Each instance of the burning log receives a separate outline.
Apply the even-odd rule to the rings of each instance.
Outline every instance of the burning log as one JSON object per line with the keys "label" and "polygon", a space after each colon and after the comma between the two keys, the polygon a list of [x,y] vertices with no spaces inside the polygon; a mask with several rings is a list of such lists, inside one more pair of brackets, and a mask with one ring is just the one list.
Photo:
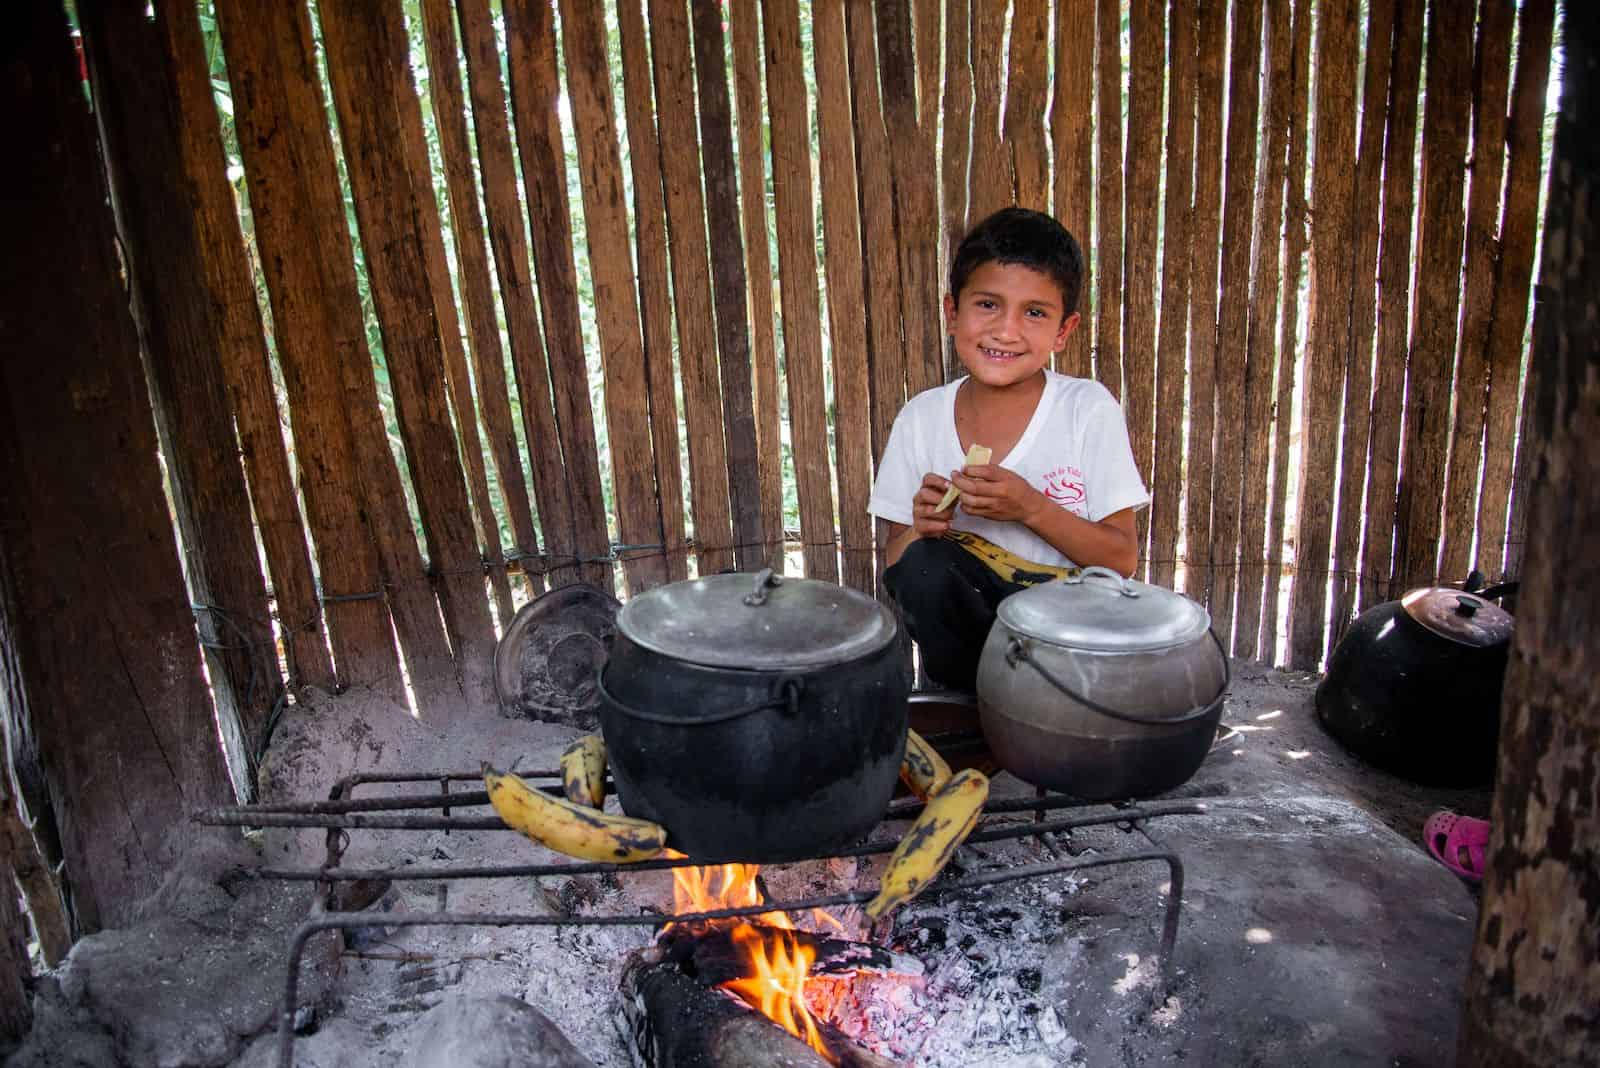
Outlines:
{"label": "burning log", "polygon": [[[660,945],[669,959],[688,975],[705,986],[716,986],[749,975],[746,955],[735,943],[731,928],[726,926],[712,928],[679,926],[669,930],[660,938]],[[810,974],[842,975],[858,972],[892,973],[909,976],[921,975],[924,970],[920,961],[868,943],[830,937],[799,930],[784,931],[800,946],[809,948],[814,955]],[[767,938],[779,937],[779,928],[754,923],[753,928]]]}

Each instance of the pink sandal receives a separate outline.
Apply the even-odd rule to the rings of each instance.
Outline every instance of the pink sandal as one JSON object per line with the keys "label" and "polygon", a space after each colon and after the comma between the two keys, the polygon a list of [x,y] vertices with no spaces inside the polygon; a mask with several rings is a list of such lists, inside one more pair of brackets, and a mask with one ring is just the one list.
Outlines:
{"label": "pink sandal", "polygon": [[1485,857],[1490,827],[1488,821],[1440,810],[1429,817],[1424,826],[1424,843],[1432,855],[1458,876],[1474,881],[1480,881],[1485,871]]}

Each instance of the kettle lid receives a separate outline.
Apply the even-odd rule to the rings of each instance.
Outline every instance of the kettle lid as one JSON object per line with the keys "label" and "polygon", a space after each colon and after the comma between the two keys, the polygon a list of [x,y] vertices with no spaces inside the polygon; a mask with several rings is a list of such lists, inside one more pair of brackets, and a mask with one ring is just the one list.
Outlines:
{"label": "kettle lid", "polygon": [[1186,646],[1203,638],[1211,624],[1209,613],[1199,604],[1169,589],[1125,578],[1108,568],[1090,567],[1064,578],[1024,589],[1005,598],[996,610],[999,620],[1014,631],[1038,641],[1079,650],[1121,653],[1150,652]]}
{"label": "kettle lid", "polygon": [[1434,634],[1463,645],[1482,648],[1505,644],[1511,636],[1514,617],[1504,609],[1474,594],[1447,587],[1413,589],[1401,598],[1402,609],[1416,622]]}

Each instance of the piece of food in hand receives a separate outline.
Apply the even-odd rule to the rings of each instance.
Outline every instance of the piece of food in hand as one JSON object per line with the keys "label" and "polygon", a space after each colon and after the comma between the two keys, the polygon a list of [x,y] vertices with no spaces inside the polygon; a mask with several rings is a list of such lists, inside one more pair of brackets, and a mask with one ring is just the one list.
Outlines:
{"label": "piece of food in hand", "polygon": [[925,801],[945,785],[952,775],[951,768],[938,752],[916,732],[908,729],[904,756],[900,769],[900,778],[917,797]]}
{"label": "piece of food in hand", "polygon": [[892,854],[883,876],[877,896],[865,906],[866,916],[875,921],[913,898],[931,883],[975,826],[989,792],[989,779],[981,772],[969,768],[955,774],[927,803],[923,811]]}
{"label": "piece of food in hand", "polygon": [[597,809],[603,808],[605,796],[606,753],[604,743],[600,736],[590,734],[577,739],[563,751],[560,762],[564,792],[567,798],[575,803]]}
{"label": "piece of food in hand", "polygon": [[529,787],[519,776],[503,773],[484,763],[483,776],[491,804],[506,825],[554,851],[585,861],[632,863],[657,857],[666,845],[666,830],[652,821],[605,813]]}
{"label": "piece of food in hand", "polygon": [[[964,466],[983,465],[989,463],[992,454],[990,447],[975,444],[968,448],[964,461]],[[940,502],[936,511],[943,511],[951,506],[961,492],[953,483],[946,491]]]}

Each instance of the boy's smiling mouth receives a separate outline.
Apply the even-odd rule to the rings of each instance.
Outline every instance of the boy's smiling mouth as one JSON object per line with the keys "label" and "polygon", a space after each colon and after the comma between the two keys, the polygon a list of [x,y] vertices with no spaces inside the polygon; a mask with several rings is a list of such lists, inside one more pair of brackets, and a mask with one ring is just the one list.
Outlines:
{"label": "boy's smiling mouth", "polygon": [[985,346],[980,346],[979,352],[987,359],[994,360],[1013,360],[1025,354],[1020,351],[1014,351],[998,349]]}

